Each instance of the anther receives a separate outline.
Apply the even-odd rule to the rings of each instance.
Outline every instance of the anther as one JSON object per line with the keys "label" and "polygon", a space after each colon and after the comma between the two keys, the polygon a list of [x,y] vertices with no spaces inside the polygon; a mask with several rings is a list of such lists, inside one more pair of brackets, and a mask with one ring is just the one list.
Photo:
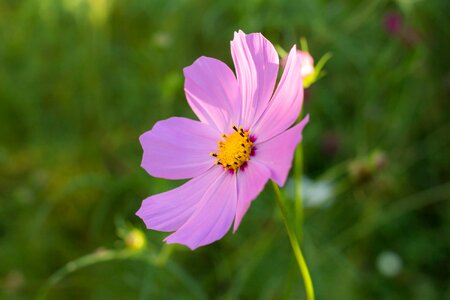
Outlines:
{"label": "anther", "polygon": [[249,155],[250,154],[253,146],[252,139],[250,132],[243,129],[242,126],[238,126],[231,124],[231,126],[234,132],[221,134],[222,138],[218,142],[218,148],[216,152],[210,152],[210,155],[216,158],[217,161],[215,163],[222,166],[231,173],[236,173],[240,167],[244,165],[246,161],[250,159]]}

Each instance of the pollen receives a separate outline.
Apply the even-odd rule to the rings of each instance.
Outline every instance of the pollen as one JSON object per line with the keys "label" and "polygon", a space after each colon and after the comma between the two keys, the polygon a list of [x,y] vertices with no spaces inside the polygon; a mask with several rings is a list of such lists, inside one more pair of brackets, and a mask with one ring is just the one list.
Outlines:
{"label": "pollen", "polygon": [[242,127],[237,127],[233,125],[232,127],[233,131],[232,133],[227,135],[223,134],[222,136],[223,140],[218,140],[218,149],[216,153],[210,153],[210,155],[217,158],[216,164],[221,165],[226,169],[236,173],[239,168],[245,163],[250,160],[253,144],[250,137],[250,131],[242,129]]}

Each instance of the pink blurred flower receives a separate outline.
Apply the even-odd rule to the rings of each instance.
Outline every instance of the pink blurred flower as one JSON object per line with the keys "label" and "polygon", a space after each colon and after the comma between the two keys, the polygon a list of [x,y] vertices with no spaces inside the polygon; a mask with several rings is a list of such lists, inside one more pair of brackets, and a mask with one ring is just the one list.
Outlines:
{"label": "pink blurred flower", "polygon": [[389,12],[385,14],[383,19],[384,27],[386,31],[392,34],[396,34],[399,33],[403,25],[403,19],[400,13],[396,12]]}
{"label": "pink blurred flower", "polygon": [[213,58],[201,57],[190,66],[184,69],[186,97],[190,106],[200,121],[177,117],[157,122],[152,129],[141,135],[140,140],[144,152],[141,166],[152,176],[175,180],[192,178],[180,187],[145,199],[137,213],[149,229],[173,233],[166,238],[165,242],[183,244],[192,249],[209,244],[223,237],[234,223],[233,231],[236,231],[251,203],[263,189],[268,180],[272,179],[280,186],[284,185],[292,162],[294,150],[302,137],[302,130],[309,120],[308,116],[298,124],[290,128],[300,114],[303,98],[303,88],[298,83],[302,76],[300,63],[295,46],[290,51],[282,77],[274,93],[279,64],[278,56],[272,44],[259,33],[248,34],[238,31],[231,43],[231,51],[236,71],[237,78],[226,64]]}
{"label": "pink blurred flower", "polygon": [[314,72],[314,60],[312,56],[308,52],[304,51],[297,50],[297,54],[301,63],[301,74],[302,78],[304,78],[313,74]]}
{"label": "pink blurred flower", "polygon": [[[306,77],[311,75],[314,74],[314,60],[310,53],[305,51],[297,50],[296,53],[300,62],[301,66],[301,75],[302,79],[306,78]],[[288,58],[286,55],[281,61],[281,66],[284,67]]]}
{"label": "pink blurred flower", "polygon": [[384,15],[383,21],[384,27],[387,32],[393,36],[400,39],[405,45],[409,46],[413,46],[419,42],[420,42],[420,37],[418,33],[411,25],[406,22],[404,18],[399,12],[392,11],[388,12]]}

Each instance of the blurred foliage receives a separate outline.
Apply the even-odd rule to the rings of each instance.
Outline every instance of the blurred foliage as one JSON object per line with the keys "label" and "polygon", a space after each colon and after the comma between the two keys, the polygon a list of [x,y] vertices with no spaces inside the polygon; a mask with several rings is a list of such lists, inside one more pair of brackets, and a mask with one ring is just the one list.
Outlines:
{"label": "blurred foliage", "polygon": [[[305,294],[269,184],[252,206],[236,234],[229,233],[223,240],[193,252],[181,246],[164,247],[161,233],[145,231],[147,243],[141,239],[144,226],[134,214],[145,197],[174,187],[181,183],[152,178],[140,168],[141,150],[137,138],[158,120],[175,115],[195,118],[184,98],[182,69],[201,55],[216,57],[232,65],[229,44],[235,30],[258,32],[287,49],[302,36],[308,39],[310,52],[316,59],[331,51],[334,57],[325,66],[327,75],[307,91],[304,109],[312,118],[304,133],[305,174],[316,182],[334,186],[326,204],[306,208],[303,245],[319,299],[450,299],[450,176],[449,141],[450,49],[449,1],[417,1],[322,1],[252,0],[247,1],[161,0],[0,0],[0,299],[25,299],[46,294],[48,299],[164,299],[171,298],[202,299],[299,299]],[[395,263],[394,271],[384,271],[391,260]]]}

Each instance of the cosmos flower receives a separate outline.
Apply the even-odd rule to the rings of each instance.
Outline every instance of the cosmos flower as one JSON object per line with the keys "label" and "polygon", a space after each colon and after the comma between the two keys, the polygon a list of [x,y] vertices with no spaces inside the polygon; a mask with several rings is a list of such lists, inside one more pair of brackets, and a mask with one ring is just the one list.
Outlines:
{"label": "cosmos flower", "polygon": [[301,63],[301,74],[302,78],[306,78],[306,77],[311,75],[314,74],[314,60],[312,56],[311,56],[309,52],[297,50],[297,54]]}
{"label": "cosmos flower", "polygon": [[278,56],[272,44],[259,33],[248,34],[238,31],[230,45],[237,77],[227,65],[215,58],[201,57],[184,69],[186,97],[190,106],[200,121],[177,117],[173,117],[156,123],[152,129],[141,135],[140,140],[144,152],[141,166],[152,176],[175,180],[191,179],[175,189],[146,198],[136,214],[144,221],[148,229],[173,233],[165,238],[165,242],[183,244],[192,249],[209,244],[222,238],[235,222],[232,230],[236,231],[251,203],[263,189],[268,180],[272,179],[280,186],[284,185],[292,162],[294,150],[302,137],[302,131],[308,120],[308,116],[296,125],[291,127],[300,114],[303,98],[301,67],[294,45],[290,52],[278,87],[274,92],[279,66]]}
{"label": "cosmos flower", "polygon": [[[314,60],[310,53],[306,51],[298,50],[296,51],[301,67],[301,75],[302,79],[306,79],[305,78],[314,74]],[[287,61],[287,57],[284,57],[281,61],[281,66],[283,67],[285,66]]]}

